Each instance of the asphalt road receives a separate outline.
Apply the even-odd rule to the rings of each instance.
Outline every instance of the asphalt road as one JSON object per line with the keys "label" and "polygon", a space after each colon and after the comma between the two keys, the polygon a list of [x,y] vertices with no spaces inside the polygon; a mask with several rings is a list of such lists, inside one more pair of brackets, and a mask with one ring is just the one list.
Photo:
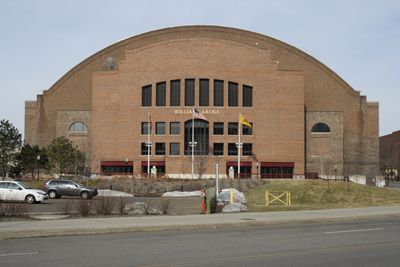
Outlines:
{"label": "asphalt road", "polygon": [[0,266],[7,266],[399,266],[400,258],[400,217],[392,217],[385,219],[353,220],[354,221],[283,225],[279,226],[269,226],[220,228],[195,230],[142,232],[93,236],[83,236],[0,240]]}

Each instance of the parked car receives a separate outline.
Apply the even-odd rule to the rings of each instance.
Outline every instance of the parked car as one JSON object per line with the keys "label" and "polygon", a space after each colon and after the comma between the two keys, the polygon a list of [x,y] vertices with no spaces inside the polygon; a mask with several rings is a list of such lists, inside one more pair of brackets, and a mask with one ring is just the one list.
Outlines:
{"label": "parked car", "polygon": [[85,187],[75,182],[70,180],[58,179],[51,179],[46,182],[44,186],[44,190],[48,195],[52,199],[56,198],[60,198],[62,196],[79,196],[83,199],[90,199],[97,195],[98,193],[97,189]]}
{"label": "parked car", "polygon": [[38,203],[48,199],[47,193],[41,190],[34,189],[27,185],[19,181],[0,181],[0,200],[9,201],[24,201],[30,204],[34,203]]}

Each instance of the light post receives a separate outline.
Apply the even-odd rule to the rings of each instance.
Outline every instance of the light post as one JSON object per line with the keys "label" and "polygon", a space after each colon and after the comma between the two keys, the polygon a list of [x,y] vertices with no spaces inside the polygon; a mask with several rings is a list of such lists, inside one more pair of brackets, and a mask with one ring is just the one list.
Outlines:
{"label": "light post", "polygon": [[219,191],[219,161],[217,158],[216,163],[216,198],[218,197]]}
{"label": "light post", "polygon": [[147,149],[147,177],[149,180],[150,176],[150,155],[152,144],[152,142],[148,140],[145,145],[146,145]]}
{"label": "light post", "polygon": [[[194,141],[193,136],[192,134],[192,140],[193,141],[189,142],[189,146],[191,147],[192,161],[192,179],[194,179],[194,152],[196,145],[197,147],[197,142]],[[194,131],[193,129],[192,131]]]}
{"label": "light post", "polygon": [[241,153],[241,149],[243,145],[244,144],[240,142],[240,128],[239,130],[239,142],[235,143],[237,148],[238,158],[238,164],[237,169],[238,179],[240,179],[240,170],[241,172],[240,168],[241,166],[240,159]]}
{"label": "light post", "polygon": [[128,164],[128,158],[125,158],[125,171],[126,179],[127,181],[128,172],[127,168]]}
{"label": "light post", "polygon": [[259,177],[259,162],[256,162],[256,179],[260,178]]}
{"label": "light post", "polygon": [[40,159],[40,155],[37,155],[36,159],[37,161],[36,160],[37,172],[37,180],[39,180],[39,176],[40,172],[39,174],[40,163],[39,165],[40,161],[39,163]]}
{"label": "light post", "polygon": [[336,165],[334,165],[335,181],[336,181],[337,177],[337,172],[338,166]]}

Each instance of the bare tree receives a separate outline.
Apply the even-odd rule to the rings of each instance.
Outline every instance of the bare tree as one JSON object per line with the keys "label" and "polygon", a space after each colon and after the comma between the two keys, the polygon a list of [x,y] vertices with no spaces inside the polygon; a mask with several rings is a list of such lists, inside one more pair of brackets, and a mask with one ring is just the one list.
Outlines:
{"label": "bare tree", "polygon": [[211,154],[212,156],[212,150],[211,146],[208,150],[208,153],[199,153],[202,155],[199,155],[195,156],[195,163],[194,161],[195,166],[195,170],[198,175],[200,180],[205,173],[206,173],[207,169],[207,164]]}

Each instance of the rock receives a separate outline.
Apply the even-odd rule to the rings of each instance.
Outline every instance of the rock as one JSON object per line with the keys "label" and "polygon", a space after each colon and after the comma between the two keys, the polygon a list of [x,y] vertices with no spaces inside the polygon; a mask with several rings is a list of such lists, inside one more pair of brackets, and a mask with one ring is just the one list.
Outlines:
{"label": "rock", "polygon": [[124,209],[126,214],[131,215],[143,215],[147,214],[148,209],[149,209],[147,204],[144,202],[136,202],[132,203],[128,203],[126,204]]}
{"label": "rock", "polygon": [[220,202],[222,202],[226,204],[230,203],[230,196],[231,190],[233,193],[233,202],[236,203],[246,203],[246,199],[243,193],[234,188],[230,188],[228,189],[223,189],[218,195],[217,201]]}
{"label": "rock", "polygon": [[155,208],[148,208],[147,213],[149,215],[162,215],[163,213],[159,210]]}
{"label": "rock", "polygon": [[222,213],[228,213],[239,212],[243,212],[248,210],[247,206],[241,203],[232,203],[227,205],[222,209]]}

